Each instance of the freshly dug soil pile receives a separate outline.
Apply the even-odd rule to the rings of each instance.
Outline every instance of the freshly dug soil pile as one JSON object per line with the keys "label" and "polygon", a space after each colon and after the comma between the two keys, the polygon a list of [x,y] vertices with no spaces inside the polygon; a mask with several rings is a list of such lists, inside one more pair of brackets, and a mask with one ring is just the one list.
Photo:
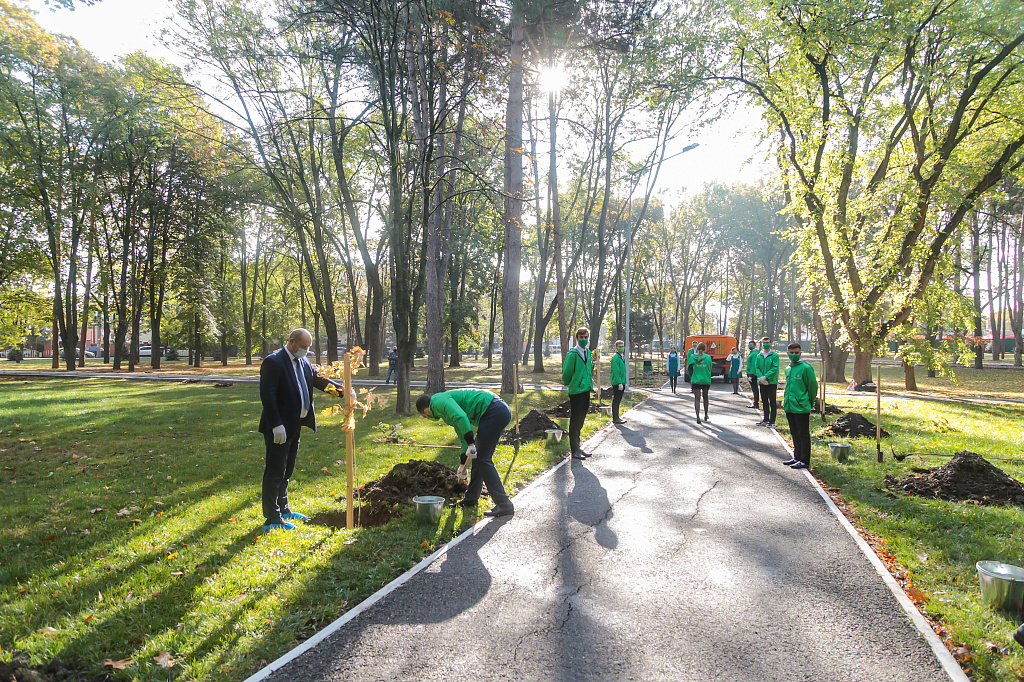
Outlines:
{"label": "freshly dug soil pile", "polygon": [[952,460],[945,465],[929,470],[923,474],[898,479],[890,474],[885,477],[885,485],[893,490],[928,498],[952,501],[972,501],[988,505],[1011,504],[1024,507],[1024,486],[976,453],[965,451],[956,454]]}
{"label": "freshly dug soil pile", "polygon": [[[875,437],[876,425],[860,414],[851,412],[845,414],[824,427],[823,431],[834,436],[851,437]],[[883,429],[881,431],[881,437],[889,437],[890,433]]]}
{"label": "freshly dug soil pile", "polygon": [[467,485],[458,481],[456,470],[436,461],[409,460],[409,462],[396,465],[382,478],[368,482],[356,492],[356,499],[374,504],[411,504],[413,497],[423,495],[436,495],[451,499],[465,492]]}
{"label": "freshly dug soil pile", "polygon": [[17,682],[107,682],[110,678],[106,675],[94,675],[80,672],[67,664],[54,660],[45,666],[37,667],[29,665],[30,656],[16,651],[9,662],[0,661],[0,680],[7,682],[13,680]]}
{"label": "freshly dug soil pile", "polygon": [[[545,413],[554,417],[565,418],[570,417],[570,403],[568,400],[553,408],[546,410]],[[592,399],[587,413],[594,414],[599,412],[598,404]]]}
{"label": "freshly dug soil pile", "polygon": [[[402,513],[391,506],[381,505],[364,504],[355,506],[353,516],[354,524],[359,527],[373,527],[383,525]],[[307,524],[327,527],[335,529],[347,529],[347,513],[346,509],[322,512],[311,516]]]}
{"label": "freshly dug soil pile", "polygon": [[[843,414],[841,410],[837,407],[830,403],[826,403],[825,414]],[[821,408],[820,400],[816,398],[815,403],[814,412],[820,414]]]}
{"label": "freshly dug soil pile", "polygon": [[[524,442],[547,438],[546,430],[551,429],[560,429],[559,425],[547,416],[533,408],[519,423],[519,434],[520,442]],[[506,430],[504,437],[504,441],[508,443],[515,442],[516,434],[515,426]]]}

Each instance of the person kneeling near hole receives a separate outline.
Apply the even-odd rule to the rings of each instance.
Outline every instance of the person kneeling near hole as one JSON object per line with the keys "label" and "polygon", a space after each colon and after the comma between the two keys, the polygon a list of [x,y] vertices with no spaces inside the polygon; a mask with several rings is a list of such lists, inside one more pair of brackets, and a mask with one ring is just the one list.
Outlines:
{"label": "person kneeling near hole", "polygon": [[[496,506],[483,514],[488,517],[510,516],[514,514],[514,507],[502,483],[501,478],[493,462],[493,455],[500,437],[511,420],[511,410],[503,400],[489,391],[477,389],[461,389],[420,396],[416,402],[416,409],[422,417],[430,419],[441,419],[453,428],[462,441],[461,472],[469,460],[473,461],[469,485],[463,498],[449,506],[476,507],[484,484]],[[477,425],[477,434],[473,434],[472,425]]]}

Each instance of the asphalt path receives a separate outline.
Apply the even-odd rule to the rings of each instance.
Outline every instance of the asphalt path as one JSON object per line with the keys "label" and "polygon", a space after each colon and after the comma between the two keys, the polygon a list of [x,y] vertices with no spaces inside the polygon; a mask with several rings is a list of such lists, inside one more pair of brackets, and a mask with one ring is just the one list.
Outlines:
{"label": "asphalt path", "polygon": [[950,679],[876,571],[804,473],[780,465],[789,456],[773,432],[753,425],[758,416],[745,398],[716,383],[712,391],[710,424],[696,425],[691,394],[660,391],[628,414],[625,427],[608,427],[586,445],[594,455],[584,462],[568,461],[515,498],[516,516],[482,524],[425,568],[293,660],[251,678],[293,682],[405,680],[712,680],[917,681]]}

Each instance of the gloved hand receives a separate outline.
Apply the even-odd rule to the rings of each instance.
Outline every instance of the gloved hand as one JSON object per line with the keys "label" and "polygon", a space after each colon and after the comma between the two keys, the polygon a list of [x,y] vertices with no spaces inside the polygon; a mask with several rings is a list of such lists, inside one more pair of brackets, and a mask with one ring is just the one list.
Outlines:
{"label": "gloved hand", "polygon": [[464,482],[468,477],[466,470],[468,463],[468,459],[467,462],[460,465],[457,471],[457,477],[460,482]]}
{"label": "gloved hand", "polygon": [[466,452],[467,460],[475,459],[477,455],[477,447],[475,443],[469,445]]}
{"label": "gloved hand", "polygon": [[273,435],[275,444],[284,444],[287,440],[286,428],[282,425],[278,425],[273,428]]}
{"label": "gloved hand", "polygon": [[768,381],[766,376],[761,376],[758,380],[760,384],[764,385],[768,385]]}
{"label": "gloved hand", "polygon": [[617,385],[617,389],[621,391],[622,390],[624,390],[625,386],[625,385],[620,383],[620,384]]}

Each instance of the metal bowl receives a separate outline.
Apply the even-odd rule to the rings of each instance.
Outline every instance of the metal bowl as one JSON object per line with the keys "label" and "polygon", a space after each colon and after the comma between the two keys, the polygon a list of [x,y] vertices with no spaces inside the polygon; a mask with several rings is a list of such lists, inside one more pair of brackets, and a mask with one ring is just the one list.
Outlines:
{"label": "metal bowl", "polygon": [[978,574],[983,602],[995,609],[1020,614],[1024,605],[1024,569],[1013,565],[995,561],[978,561],[975,566]]}
{"label": "metal bowl", "polygon": [[416,509],[417,520],[424,523],[429,523],[436,524],[440,519],[442,514],[445,498],[440,496],[417,496],[412,499]]}
{"label": "metal bowl", "polygon": [[830,450],[830,454],[833,459],[840,462],[844,462],[848,460],[852,447],[849,443],[830,442],[828,445]]}

